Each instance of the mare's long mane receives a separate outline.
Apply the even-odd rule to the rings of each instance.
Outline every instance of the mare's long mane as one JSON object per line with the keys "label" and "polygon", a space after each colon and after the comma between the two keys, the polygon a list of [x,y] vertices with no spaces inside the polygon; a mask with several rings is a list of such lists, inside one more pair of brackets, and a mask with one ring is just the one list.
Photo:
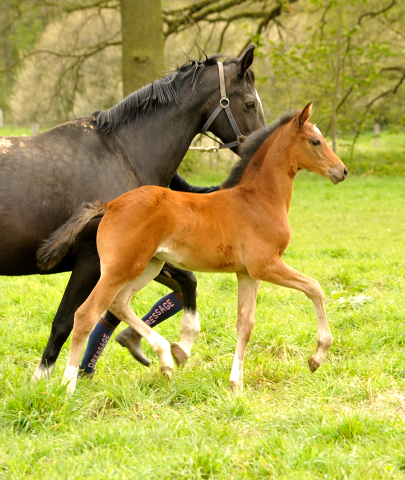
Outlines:
{"label": "mare's long mane", "polygon": [[[178,105],[181,99],[180,91],[185,79],[191,77],[191,84],[194,87],[206,66],[217,65],[217,59],[225,56],[220,54],[214,55],[208,58],[201,49],[200,53],[204,54],[206,58],[204,61],[191,59],[185,64],[161,78],[149,84],[134,92],[110,109],[105,111],[97,111],[93,113],[93,123],[96,129],[102,133],[109,133],[120,130],[124,125],[138,118],[138,116],[150,111],[158,105]],[[247,77],[252,84],[254,81],[254,73],[249,68]],[[236,58],[229,58],[223,64],[235,63],[239,60]]]}
{"label": "mare's long mane", "polygon": [[248,137],[247,141],[243,145],[239,147],[238,153],[241,158],[234,166],[227,180],[224,181],[221,185],[221,189],[227,189],[236,186],[240,181],[248,165],[256,152],[265,140],[281,126],[287,123],[295,117],[300,111],[298,110],[285,112],[278,117],[273,122],[266,126],[261,128]]}

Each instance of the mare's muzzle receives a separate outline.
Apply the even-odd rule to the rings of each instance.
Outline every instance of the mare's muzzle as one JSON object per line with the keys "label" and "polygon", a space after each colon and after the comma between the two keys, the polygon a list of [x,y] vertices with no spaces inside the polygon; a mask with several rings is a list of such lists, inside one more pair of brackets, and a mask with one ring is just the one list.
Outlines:
{"label": "mare's muzzle", "polygon": [[348,173],[348,169],[347,168],[343,163],[339,162],[330,168],[329,171],[330,178],[333,183],[336,184],[343,181],[346,177]]}

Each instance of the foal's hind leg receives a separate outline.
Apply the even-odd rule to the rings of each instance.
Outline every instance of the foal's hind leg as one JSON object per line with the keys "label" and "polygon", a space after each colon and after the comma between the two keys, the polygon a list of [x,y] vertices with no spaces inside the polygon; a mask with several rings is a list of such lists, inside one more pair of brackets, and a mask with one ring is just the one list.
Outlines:
{"label": "foal's hind leg", "polygon": [[313,372],[318,368],[324,359],[328,350],[333,343],[333,339],[326,316],[325,305],[325,295],[318,281],[300,273],[285,264],[283,260],[279,259],[270,266],[264,280],[286,287],[296,289],[302,291],[312,300],[317,318],[318,328],[318,342],[316,352],[308,359],[309,369]]}
{"label": "foal's hind leg", "polygon": [[200,323],[196,305],[197,289],[197,281],[193,273],[191,272],[171,267],[167,265],[164,272],[166,276],[169,275],[180,285],[183,296],[183,315],[180,327],[180,341],[172,343],[171,348],[172,354],[178,366],[181,365],[190,357],[192,345],[200,331]]}
{"label": "foal's hind leg", "polygon": [[173,363],[170,353],[169,343],[136,316],[129,307],[129,303],[134,293],[142,288],[156,276],[164,263],[153,258],[148,264],[142,274],[134,280],[128,282],[120,279],[114,280],[113,275],[103,274],[96,286],[86,301],[76,312],[71,345],[67,364],[64,375],[64,383],[68,383],[68,392],[73,393],[75,386],[82,351],[86,340],[103,311],[107,308],[121,320],[125,321],[138,331],[151,345],[155,353],[159,356],[162,369],[169,375],[173,368]]}
{"label": "foal's hind leg", "polygon": [[[181,292],[183,299],[183,318],[180,329],[181,337],[180,342],[176,342],[171,345],[172,353],[178,365],[182,364],[189,358],[192,345],[200,330],[200,328],[196,306],[197,286],[197,281],[193,273],[164,264],[163,268],[159,274],[154,280],[170,288],[175,292]],[[144,355],[142,351],[140,342],[142,337],[130,327],[117,334],[116,340],[123,346],[127,347],[135,358],[145,365],[149,365],[149,361]]]}
{"label": "foal's hind leg", "polygon": [[238,336],[234,359],[230,379],[230,385],[234,392],[241,392],[243,388],[243,367],[246,347],[253,331],[257,294],[260,281],[253,279],[248,275],[242,274],[238,274],[238,303],[237,332]]}
{"label": "foal's hind leg", "polygon": [[97,284],[87,299],[77,310],[74,317],[74,322],[71,345],[63,379],[63,383],[68,385],[67,391],[71,394],[75,390],[80,361],[82,353],[86,340],[104,311],[108,308],[123,285],[115,284],[112,288],[109,278],[101,277]]}
{"label": "foal's hind leg", "polygon": [[169,343],[163,337],[153,330],[141,319],[132,311],[129,305],[131,299],[136,292],[140,290],[152,280],[156,277],[162,267],[163,262],[155,258],[151,258],[142,275],[129,283],[118,294],[108,309],[117,316],[120,320],[124,321],[128,324],[146,340],[151,345],[153,350],[159,357],[161,364],[161,370],[170,377],[173,369],[173,361],[170,352]]}

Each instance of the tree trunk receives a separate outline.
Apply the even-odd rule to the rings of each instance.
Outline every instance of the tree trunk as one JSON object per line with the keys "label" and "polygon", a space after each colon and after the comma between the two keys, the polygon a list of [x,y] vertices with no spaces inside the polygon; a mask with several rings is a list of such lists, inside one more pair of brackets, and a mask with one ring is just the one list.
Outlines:
{"label": "tree trunk", "polygon": [[332,117],[331,121],[332,125],[332,149],[336,154],[337,148],[337,117],[338,113],[337,111],[340,92],[340,79],[342,68],[342,44],[343,40],[342,36],[343,8],[343,0],[340,0],[338,14],[337,43],[338,47],[335,58],[335,81],[332,102]]}
{"label": "tree trunk", "polygon": [[120,0],[121,7],[122,33],[122,67],[123,89],[124,97],[163,75],[164,69],[164,54],[163,45],[164,45],[162,16],[160,0]]}

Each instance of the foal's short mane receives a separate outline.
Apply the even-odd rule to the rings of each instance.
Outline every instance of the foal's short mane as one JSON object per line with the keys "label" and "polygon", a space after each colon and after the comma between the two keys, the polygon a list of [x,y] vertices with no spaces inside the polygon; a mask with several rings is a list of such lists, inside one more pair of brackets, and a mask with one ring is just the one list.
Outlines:
{"label": "foal's short mane", "polygon": [[245,170],[256,152],[265,140],[281,126],[287,123],[295,117],[300,112],[298,109],[293,111],[289,111],[282,114],[275,120],[267,126],[261,128],[248,137],[246,143],[239,147],[238,153],[241,158],[235,165],[232,170],[229,177],[221,185],[221,189],[227,189],[236,186],[240,181]]}
{"label": "foal's short mane", "polygon": [[[185,79],[191,76],[191,82],[193,87],[206,66],[217,65],[217,59],[225,56],[220,54],[214,55],[208,58],[202,50],[201,51],[206,57],[205,61],[191,59],[185,64],[161,78],[149,84],[134,92],[110,109],[105,111],[97,111],[92,114],[94,118],[93,123],[98,131],[105,133],[110,133],[118,130],[131,121],[137,119],[138,115],[142,114],[151,110],[158,104],[171,106],[180,103],[180,90]],[[250,82],[254,84],[254,76],[253,71],[249,69],[247,72],[247,77]],[[236,63],[238,58],[230,58],[223,63],[225,64]]]}

